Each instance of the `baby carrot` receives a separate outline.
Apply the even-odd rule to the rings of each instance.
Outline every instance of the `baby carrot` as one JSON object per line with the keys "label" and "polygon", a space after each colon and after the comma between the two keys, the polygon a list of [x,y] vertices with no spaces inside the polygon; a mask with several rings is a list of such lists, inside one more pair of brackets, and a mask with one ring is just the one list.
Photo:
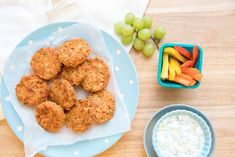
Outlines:
{"label": "baby carrot", "polygon": [[193,61],[189,60],[187,61],[180,66],[183,68],[185,68],[192,67]]}
{"label": "baby carrot", "polygon": [[195,79],[194,81],[193,79],[190,84],[190,86],[194,86],[196,83]]}
{"label": "baby carrot", "polygon": [[202,74],[197,74],[192,78],[200,82],[203,76]]}
{"label": "baby carrot", "polygon": [[198,69],[194,68],[182,68],[181,66],[181,69],[182,73],[186,74],[192,77],[194,80],[201,81],[201,80],[203,76]]}
{"label": "baby carrot", "polygon": [[198,52],[199,54],[198,49],[198,47],[196,46],[194,46],[191,60],[193,61],[192,66],[193,67],[194,67],[196,63],[198,58]]}
{"label": "baby carrot", "polygon": [[191,82],[189,79],[185,79],[184,77],[177,75],[174,80],[174,82],[181,84],[185,86],[190,86]]}
{"label": "baby carrot", "polygon": [[198,69],[194,68],[182,68],[181,66],[181,69],[182,73],[186,74],[192,77],[196,76],[194,75],[200,74],[200,71]]}
{"label": "baby carrot", "polygon": [[189,59],[191,59],[191,55],[189,51],[182,47],[178,46],[174,46],[174,49],[184,56]]}
{"label": "baby carrot", "polygon": [[180,73],[182,74],[177,75],[179,76],[189,80],[190,80],[194,79],[190,76],[186,74]]}

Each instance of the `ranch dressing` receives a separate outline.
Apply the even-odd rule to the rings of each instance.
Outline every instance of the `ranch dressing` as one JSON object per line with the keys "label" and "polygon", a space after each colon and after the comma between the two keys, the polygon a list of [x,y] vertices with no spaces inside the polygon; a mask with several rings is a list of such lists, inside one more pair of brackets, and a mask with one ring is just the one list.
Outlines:
{"label": "ranch dressing", "polygon": [[153,142],[157,142],[157,146],[160,150],[163,156],[166,157],[199,157],[204,145],[205,137],[204,138],[204,133],[198,121],[189,115],[181,112],[181,113],[176,115],[172,115],[160,122],[159,128],[157,132],[157,141],[153,141]]}

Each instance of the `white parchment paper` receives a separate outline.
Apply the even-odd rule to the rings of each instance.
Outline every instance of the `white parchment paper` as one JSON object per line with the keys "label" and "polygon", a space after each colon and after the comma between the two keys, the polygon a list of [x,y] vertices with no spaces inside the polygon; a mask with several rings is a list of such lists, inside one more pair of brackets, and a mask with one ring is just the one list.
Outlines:
{"label": "white parchment paper", "polygon": [[[40,151],[44,148],[51,145],[62,145],[71,144],[78,141],[89,140],[104,137],[121,133],[125,132],[130,130],[130,120],[129,115],[124,102],[120,96],[120,92],[115,77],[113,67],[112,57],[109,53],[101,33],[99,30],[92,26],[87,24],[76,24],[71,26],[55,32],[48,38],[44,40],[31,42],[26,46],[15,49],[11,56],[6,64],[3,74],[3,78],[6,84],[6,86],[9,92],[9,97],[12,104],[17,113],[22,120],[24,125],[24,134],[23,139],[25,150],[26,157],[31,157],[35,154]],[[113,119],[105,124],[92,126],[90,129],[83,133],[74,133],[69,129],[64,126],[58,133],[49,133],[43,130],[37,123],[34,114],[34,109],[23,105],[17,100],[15,92],[15,88],[17,84],[20,80],[25,74],[31,73],[30,60],[33,54],[39,49],[43,47],[55,47],[62,43],[63,41],[77,37],[80,38],[84,38],[88,42],[92,49],[92,54],[88,57],[100,57],[104,59],[109,66],[111,75],[110,81],[107,89],[113,93],[116,99],[116,110]],[[87,95],[82,89],[76,91],[80,98]]]}

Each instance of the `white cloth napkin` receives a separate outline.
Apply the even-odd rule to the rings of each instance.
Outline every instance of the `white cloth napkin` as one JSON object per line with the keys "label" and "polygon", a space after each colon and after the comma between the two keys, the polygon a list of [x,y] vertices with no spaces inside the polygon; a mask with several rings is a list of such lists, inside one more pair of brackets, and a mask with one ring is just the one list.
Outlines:
{"label": "white cloth napkin", "polygon": [[[27,34],[40,27],[47,24],[55,22],[64,21],[71,21],[88,22],[93,24],[107,31],[115,37],[117,38],[113,30],[113,27],[116,22],[123,21],[125,14],[129,12],[133,12],[137,16],[143,16],[146,7],[147,7],[149,0],[78,0],[57,0],[54,4],[54,1],[48,0],[1,0],[0,5],[0,51],[0,78],[2,74],[3,67],[8,57],[14,48]],[[0,120],[4,118],[2,111],[1,104],[0,107]],[[126,47],[126,50],[129,51],[131,47]]]}

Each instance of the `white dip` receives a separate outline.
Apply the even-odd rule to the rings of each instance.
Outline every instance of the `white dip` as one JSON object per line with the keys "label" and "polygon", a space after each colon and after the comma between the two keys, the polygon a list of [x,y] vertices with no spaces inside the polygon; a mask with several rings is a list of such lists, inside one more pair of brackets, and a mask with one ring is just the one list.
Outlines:
{"label": "white dip", "polygon": [[182,112],[178,113],[180,114],[173,114],[166,118],[161,121],[157,132],[154,133],[157,134],[157,141],[153,141],[153,142],[157,142],[157,146],[164,157],[198,157],[200,154],[203,148],[204,144],[204,133],[198,121],[186,113]]}

